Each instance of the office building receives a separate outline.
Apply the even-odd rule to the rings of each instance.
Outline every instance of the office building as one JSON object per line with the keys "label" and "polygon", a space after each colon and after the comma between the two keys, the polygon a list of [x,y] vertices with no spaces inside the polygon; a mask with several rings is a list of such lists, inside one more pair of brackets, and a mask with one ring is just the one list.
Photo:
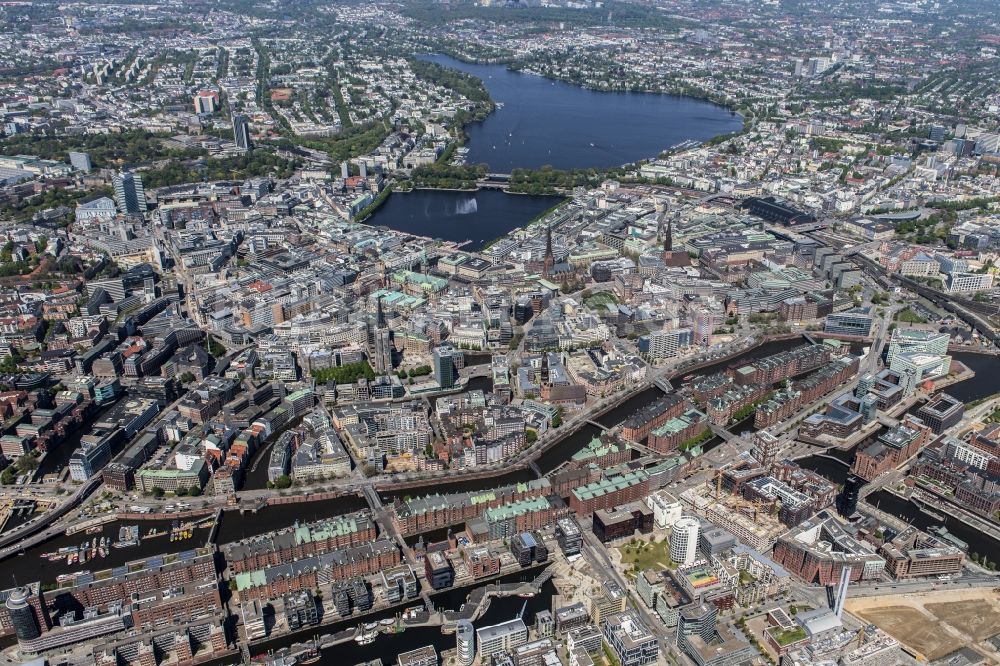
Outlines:
{"label": "office building", "polygon": [[660,490],[647,496],[646,503],[653,512],[655,526],[660,529],[672,527],[682,516],[683,509],[679,501],[665,490]]}
{"label": "office building", "polygon": [[85,481],[102,469],[111,460],[111,438],[103,438],[96,442],[82,442],[77,450],[72,453],[69,461],[70,477],[75,481]]}
{"label": "office building", "polygon": [[11,591],[7,598],[5,606],[10,618],[10,622],[19,641],[33,640],[39,637],[41,633],[38,619],[35,614],[35,609],[29,601],[29,589],[24,587],[20,587]]}
{"label": "office building", "polygon": [[433,354],[434,375],[442,389],[446,389],[454,387],[457,379],[457,371],[454,357],[456,354],[461,355],[461,352],[449,346],[442,346],[434,349]]}
{"label": "office building", "polygon": [[576,629],[590,624],[590,616],[586,608],[582,602],[577,602],[570,605],[557,608],[555,611],[555,622],[557,634],[565,634]]}
{"label": "office building", "polygon": [[250,133],[249,120],[247,116],[242,114],[237,114],[233,116],[233,127],[234,139],[237,149],[246,151],[251,149],[252,145]]}
{"label": "office building", "polygon": [[433,645],[429,645],[409,651],[397,654],[397,666],[438,666],[438,655]]}
{"label": "office building", "polygon": [[579,554],[582,547],[582,534],[579,526],[573,518],[569,516],[564,516],[557,521],[555,531],[557,541],[564,554],[568,557]]}
{"label": "office building", "polygon": [[870,307],[857,307],[843,312],[829,314],[826,318],[824,326],[824,332],[833,335],[839,335],[865,337],[870,336],[873,319]]}
{"label": "office building", "polygon": [[454,580],[454,570],[448,558],[441,552],[429,552],[424,558],[426,578],[431,587],[436,590],[451,586]]}
{"label": "office building", "polygon": [[545,638],[553,635],[555,626],[553,616],[549,610],[539,610],[535,616],[535,625],[536,633],[539,638]]}
{"label": "office building", "polygon": [[614,580],[606,579],[590,598],[591,604],[591,618],[596,625],[600,626],[603,619],[626,610],[628,599],[626,591]]}
{"label": "office building", "polygon": [[942,433],[960,422],[964,414],[964,403],[945,393],[939,393],[918,409],[916,416],[936,434]]}
{"label": "office building", "polygon": [[657,639],[633,611],[611,614],[601,622],[601,626],[605,641],[617,658],[620,666],[641,666],[655,662],[659,655]]}
{"label": "office building", "polygon": [[527,643],[528,631],[526,626],[521,618],[517,618],[495,625],[478,628],[476,632],[476,642],[478,646],[478,653],[480,660],[484,663],[488,663],[488,659],[494,655],[510,652]]}
{"label": "office building", "polygon": [[636,530],[644,534],[649,534],[653,530],[654,514],[645,503],[633,502],[615,509],[599,509],[593,513],[593,533],[604,543],[633,536]]}
{"label": "office building", "polygon": [[890,366],[897,355],[908,352],[916,352],[943,356],[947,354],[950,337],[949,333],[941,333],[912,329],[895,328],[892,333],[886,354],[886,364]]}
{"label": "office building", "polygon": [[691,565],[696,559],[697,555],[700,524],[697,518],[690,516],[683,516],[674,523],[670,538],[670,551],[671,559],[676,563],[684,565]]}
{"label": "office building", "polygon": [[320,623],[319,608],[311,590],[301,590],[284,596],[284,609],[287,623],[289,630],[294,631],[306,626]]}
{"label": "office building", "polygon": [[122,171],[112,177],[115,201],[122,212],[131,215],[141,215],[148,210],[147,202],[142,183],[141,175],[127,171]]}
{"label": "office building", "polygon": [[540,533],[522,532],[512,537],[509,548],[520,566],[526,567],[534,563],[542,563],[548,560],[548,550],[543,541]]}

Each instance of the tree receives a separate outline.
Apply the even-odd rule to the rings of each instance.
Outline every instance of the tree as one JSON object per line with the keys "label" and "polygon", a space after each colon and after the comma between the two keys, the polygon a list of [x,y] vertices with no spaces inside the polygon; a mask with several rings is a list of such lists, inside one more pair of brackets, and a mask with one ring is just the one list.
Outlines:
{"label": "tree", "polygon": [[274,481],[274,486],[279,489],[286,489],[292,486],[292,482],[291,478],[287,475],[281,475]]}
{"label": "tree", "polygon": [[178,487],[175,491],[176,496],[186,496],[188,493],[188,489],[182,486]]}
{"label": "tree", "polygon": [[158,499],[161,498],[165,495],[165,491],[159,487],[155,487],[150,491],[152,496]]}
{"label": "tree", "polygon": [[195,497],[199,496],[201,493],[201,488],[197,485],[192,485],[188,490],[188,496]]}
{"label": "tree", "polygon": [[183,384],[187,384],[195,380],[195,376],[189,370],[179,376],[178,380]]}
{"label": "tree", "polygon": [[17,469],[24,473],[31,472],[37,469],[39,465],[38,459],[30,453],[25,453],[17,459],[16,464]]}

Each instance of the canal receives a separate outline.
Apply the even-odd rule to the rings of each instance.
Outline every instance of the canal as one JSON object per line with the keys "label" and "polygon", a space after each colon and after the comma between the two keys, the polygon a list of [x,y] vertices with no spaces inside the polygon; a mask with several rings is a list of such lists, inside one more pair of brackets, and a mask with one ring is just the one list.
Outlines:
{"label": "canal", "polygon": [[[376,659],[387,665],[395,664],[398,654],[433,644],[438,653],[455,648],[455,634],[442,634],[438,627],[407,628],[403,633],[392,635],[379,635],[373,644],[363,645],[350,641],[322,650],[320,664],[335,666],[346,664],[359,664]],[[527,599],[517,597],[493,598],[487,611],[474,624],[477,628],[496,624],[514,618],[524,609],[523,621],[530,626],[534,621],[535,613],[542,610],[550,610],[556,590],[551,578],[543,585],[539,594]],[[458,610],[476,586],[468,586],[430,595],[437,609]],[[252,650],[252,654],[278,649],[308,639],[310,634],[272,640]],[[363,620],[359,618],[345,620],[322,628],[318,633],[325,635],[333,634],[355,626]],[[513,573],[498,579],[503,583],[533,580],[540,570],[534,569],[524,573]],[[386,611],[365,616],[363,622],[372,622],[380,619],[394,617],[398,610],[391,609]],[[420,599],[415,599],[412,605],[419,605]]]}
{"label": "canal", "polygon": [[224,512],[216,539],[216,543],[223,544],[285,528],[297,522],[310,522],[346,514],[368,508],[366,501],[360,495],[348,494],[330,499],[314,501],[271,505],[254,511],[229,510]]}
{"label": "canal", "polygon": [[[73,535],[59,535],[27,550],[23,554],[12,556],[0,562],[0,585],[10,587],[15,579],[21,583],[38,581],[45,585],[55,583],[58,576],[85,571],[94,572],[123,565],[127,562],[163,554],[170,554],[205,546],[209,532],[211,515],[204,525],[193,529],[190,538],[172,541],[169,532],[173,522],[169,520],[127,521],[116,521],[103,525],[99,531],[91,534],[80,532]],[[129,525],[139,525],[141,541],[137,546],[121,548],[109,547],[105,558],[97,557],[83,563],[67,564],[65,556],[53,561],[43,558],[43,554],[55,552],[62,548],[78,546],[96,539],[107,538],[109,544],[119,539],[119,528]],[[149,536],[154,529],[157,535]]]}

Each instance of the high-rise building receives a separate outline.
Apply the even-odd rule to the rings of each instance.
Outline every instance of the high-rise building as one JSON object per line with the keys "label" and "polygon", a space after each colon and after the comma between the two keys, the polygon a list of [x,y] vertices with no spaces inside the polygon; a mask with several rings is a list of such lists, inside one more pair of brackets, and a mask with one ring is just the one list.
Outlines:
{"label": "high-rise building", "polygon": [[673,524],[670,540],[670,551],[671,559],[678,564],[689,565],[695,561],[697,554],[699,530],[700,524],[697,518],[690,516],[683,516]]}
{"label": "high-rise building", "polygon": [[848,588],[850,583],[852,567],[844,567],[841,571],[840,581],[837,589],[834,610],[834,612],[838,619],[842,617],[843,607],[846,600]]}
{"label": "high-rise building", "polygon": [[474,661],[476,655],[475,648],[475,628],[471,622],[463,619],[458,621],[456,628],[456,637],[457,659],[459,666],[471,666]]}
{"label": "high-rise building", "polygon": [[837,500],[837,509],[841,516],[846,517],[850,517],[856,512],[860,489],[864,485],[864,481],[859,477],[851,473],[846,479],[843,489]]}
{"label": "high-rise building", "polygon": [[383,310],[381,296],[377,304],[376,326],[373,335],[373,352],[372,356],[374,369],[377,374],[384,374],[392,370],[392,357],[391,332],[387,325]]}
{"label": "high-rise building", "polygon": [[434,374],[441,388],[451,388],[455,385],[457,377],[457,371],[453,357],[456,353],[461,353],[450,347],[443,346],[435,348],[433,354],[434,370]]}
{"label": "high-rise building", "polygon": [[114,198],[120,210],[130,215],[140,215],[148,210],[147,202],[140,174],[127,171],[123,171],[113,176]]}
{"label": "high-rise building", "polygon": [[11,592],[6,601],[6,608],[9,614],[11,622],[18,640],[32,640],[40,637],[40,626],[33,607],[29,602],[29,589],[20,587]]}
{"label": "high-rise building", "polygon": [[714,637],[718,613],[718,608],[712,603],[696,602],[681,608],[678,615],[677,645],[684,651],[689,652],[689,637],[697,636],[706,643],[710,643]]}
{"label": "high-rise building", "polygon": [[546,226],[546,246],[543,261],[543,266],[542,277],[547,279],[551,275],[554,265],[554,254],[552,244],[552,239],[551,226]]}
{"label": "high-rise building", "polygon": [[250,132],[249,120],[247,116],[242,114],[235,114],[233,117],[233,125],[234,139],[237,149],[242,150],[250,150],[252,146]]}
{"label": "high-rise building", "polygon": [[69,154],[70,162],[74,169],[84,172],[88,172],[92,169],[92,165],[89,153],[71,151]]}

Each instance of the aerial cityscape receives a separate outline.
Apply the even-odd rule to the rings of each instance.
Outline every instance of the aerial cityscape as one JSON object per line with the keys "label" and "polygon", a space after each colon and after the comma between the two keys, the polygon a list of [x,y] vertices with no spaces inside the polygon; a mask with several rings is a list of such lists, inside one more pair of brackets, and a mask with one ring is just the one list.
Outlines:
{"label": "aerial cityscape", "polygon": [[0,666],[766,666],[1000,666],[1000,281],[1000,7],[992,0],[348,0],[8,0],[0,14]]}

